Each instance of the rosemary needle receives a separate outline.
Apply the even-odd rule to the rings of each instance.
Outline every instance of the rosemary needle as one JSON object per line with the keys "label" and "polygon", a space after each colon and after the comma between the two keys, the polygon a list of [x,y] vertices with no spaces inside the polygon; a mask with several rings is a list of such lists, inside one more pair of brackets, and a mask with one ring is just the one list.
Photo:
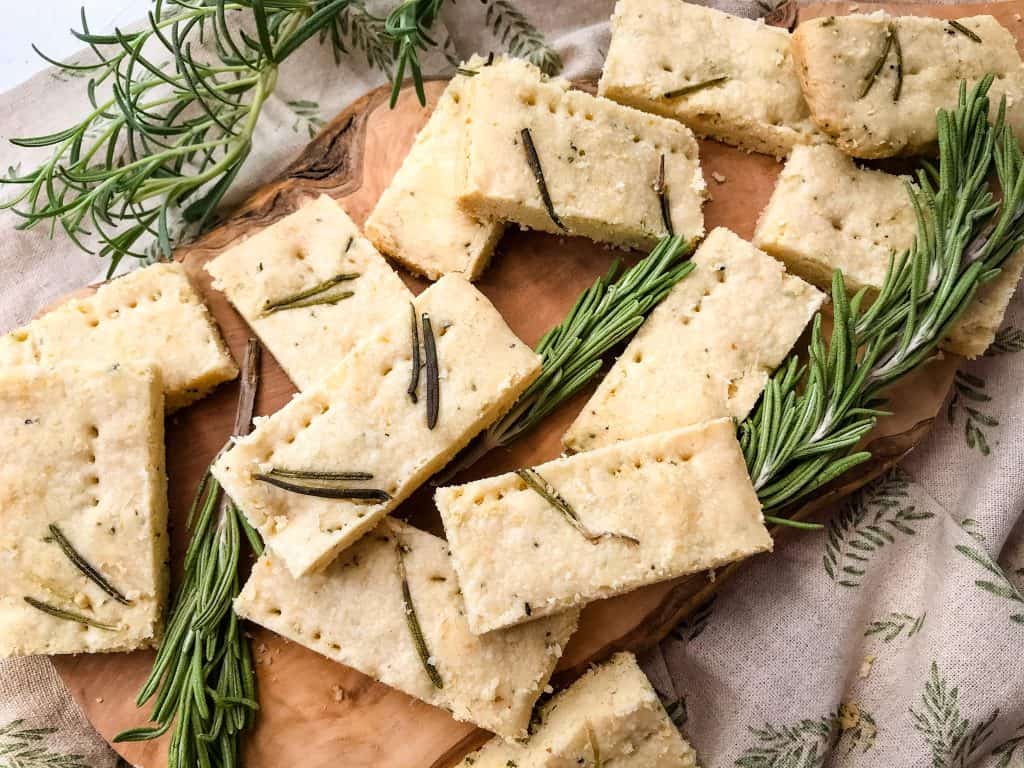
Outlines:
{"label": "rosemary needle", "polygon": [[34,608],[42,612],[63,620],[76,622],[88,626],[107,631],[116,631],[116,627],[111,625],[102,623],[81,614],[59,608],[33,598],[28,596],[23,596],[24,601]]}
{"label": "rosemary needle", "polygon": [[257,473],[253,475],[254,479],[264,482],[286,491],[303,495],[321,498],[366,501],[385,502],[391,500],[391,495],[380,489],[370,488],[356,488],[340,486],[308,484],[291,482],[276,476],[272,470],[270,473]]}
{"label": "rosemary needle", "polygon": [[[353,280],[359,277],[359,273],[342,273],[327,279],[309,288],[265,304],[263,310],[264,314],[311,305],[306,300],[317,297],[342,282]],[[346,292],[333,299],[335,302],[351,296],[352,292]],[[327,303],[322,300],[313,303]]]}
{"label": "rosemary needle", "polygon": [[892,99],[894,103],[899,101],[903,84],[903,60],[902,49],[897,29],[894,25],[891,32],[896,61],[895,70],[895,77],[896,81],[894,87]]}
{"label": "rosemary needle", "polygon": [[332,471],[310,470],[294,470],[274,468],[271,472],[274,476],[289,478],[319,480],[368,480],[373,479],[373,474],[368,472],[360,471]]}
{"label": "rosemary needle", "polygon": [[49,524],[49,532],[54,540],[68,559],[80,572],[97,585],[100,589],[120,603],[126,606],[132,604],[125,595],[118,590],[72,546],[57,525]]}
{"label": "rosemary needle", "polygon": [[425,671],[435,688],[443,689],[443,681],[429,650],[418,619],[412,597],[404,560],[404,555],[407,550],[396,532],[394,533],[398,573],[401,585],[403,608],[408,628],[418,655]]}
{"label": "rosemary needle", "polygon": [[671,211],[666,187],[665,168],[665,155],[661,154],[660,158],[658,175],[654,186],[654,190],[658,197],[663,223],[668,236],[674,236],[674,230],[671,218]]}
{"label": "rosemary needle", "polygon": [[426,418],[428,429],[434,429],[438,421],[439,407],[439,372],[437,352],[429,314],[423,313],[421,317],[423,330],[424,353],[426,374]]}
{"label": "rosemary needle", "polygon": [[613,538],[622,540],[634,545],[640,545],[639,539],[620,533],[608,532],[594,533],[585,526],[572,506],[555,488],[534,469],[528,468],[515,470],[515,474],[519,476],[528,487],[547,501],[549,505],[561,513],[570,525],[574,528],[590,543],[597,544],[602,538]]}
{"label": "rosemary needle", "polygon": [[956,20],[949,20],[948,23],[951,28],[966,36],[973,41],[977,43],[983,43],[982,38],[972,30]]}
{"label": "rosemary needle", "polygon": [[706,80],[693,83],[668,91],[663,94],[663,98],[667,99],[671,99],[687,95],[724,83],[730,79],[728,75],[719,75]]}
{"label": "rosemary needle", "polygon": [[884,42],[881,54],[877,59],[868,73],[864,78],[864,83],[858,99],[862,99],[869,93],[873,86],[887,59],[893,43],[894,29],[893,25],[889,24],[886,29]]}
{"label": "rosemary needle", "polygon": [[420,347],[416,311],[415,306],[410,301],[410,326],[411,348],[411,368],[410,383],[407,389],[407,394],[414,405],[418,402],[417,392],[419,381],[421,364],[420,359]]}
{"label": "rosemary needle", "polygon": [[531,132],[529,128],[522,128],[521,136],[528,165],[536,181],[542,201],[551,220],[560,230],[567,231],[567,229],[555,211],[543,171],[542,166],[533,141]]}

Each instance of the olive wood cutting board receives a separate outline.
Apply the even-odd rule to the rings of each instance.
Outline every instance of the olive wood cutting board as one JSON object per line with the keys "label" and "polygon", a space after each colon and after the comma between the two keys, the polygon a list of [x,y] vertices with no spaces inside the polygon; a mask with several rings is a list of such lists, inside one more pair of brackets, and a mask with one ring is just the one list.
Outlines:
{"label": "olive wood cutting board", "polygon": [[[345,764],[346,768],[444,768],[489,736],[476,728],[258,627],[250,626],[261,706],[257,724],[246,739],[245,765],[254,768],[294,765],[316,768]],[[214,230],[176,254],[187,266],[238,360],[250,331],[221,294],[213,289],[202,265],[225,249],[297,209],[306,200],[324,192],[341,201],[355,221],[362,223],[397,169],[446,82],[427,83],[428,108],[421,108],[407,87],[394,110],[387,109],[388,88],[374,89],[336,116],[279,177],[257,191]],[[503,237],[493,262],[478,284],[521,338],[532,345],[565,314],[579,293],[619,257],[632,264],[637,257],[586,241],[512,229]],[[588,606],[555,676],[555,685],[570,682],[590,664],[620,649],[641,650],[657,642],[739,568],[741,564],[658,585]],[[896,416],[885,419],[871,436],[873,460],[842,479],[799,510],[796,516],[822,518],[838,499],[882,473],[923,439],[944,400],[960,360],[946,357],[905,380],[891,393]],[[173,561],[179,565],[188,539],[183,520],[202,472],[231,433],[238,383],[232,383],[168,419],[167,444]],[[105,738],[145,722],[149,709],[135,709],[135,696],[150,670],[152,652],[57,657],[56,668],[86,715]],[[781,166],[776,160],[703,140],[700,157],[712,196],[705,209],[707,229],[722,225],[749,239]],[[560,454],[560,436],[590,393],[586,392],[549,417],[542,427],[507,449],[497,450],[455,480],[465,481],[548,460]],[[1019,36],[1024,0],[1002,4],[943,6],[887,4],[894,12],[950,16],[991,13]],[[271,356],[263,355],[257,414],[269,414],[283,406],[296,390]],[[158,741],[115,745],[132,764],[152,768],[166,766],[166,737]],[[416,525],[442,533],[427,487],[399,508]],[[867,3],[832,3],[801,8],[801,18],[873,8]],[[809,535],[776,530],[777,548],[795,535]],[[422,290],[427,283],[402,273],[414,291]],[[501,563],[496,552],[495,568],[516,566]],[[578,83],[593,91],[594,81]]]}

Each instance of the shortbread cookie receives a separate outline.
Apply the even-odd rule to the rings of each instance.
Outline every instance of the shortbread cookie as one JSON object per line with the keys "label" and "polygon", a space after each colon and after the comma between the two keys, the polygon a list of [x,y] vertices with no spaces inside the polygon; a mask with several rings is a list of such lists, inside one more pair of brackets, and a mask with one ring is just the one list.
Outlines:
{"label": "shortbread cookie", "polygon": [[670,231],[692,241],[704,233],[702,206],[706,192],[698,160],[697,144],[691,131],[679,122],[647,114],[571,88],[566,80],[547,80],[539,70],[521,60],[508,60],[480,70],[469,85],[470,108],[466,134],[460,205],[477,216],[515,222],[526,227],[559,234],[580,235],[611,244],[648,249]]}
{"label": "shortbread cookie", "polygon": [[514,743],[495,738],[460,762],[460,768],[568,768],[572,766],[607,766],[611,768],[697,768],[695,751],[682,737],[665,710],[652,686],[631,653],[619,653],[606,662],[590,670],[570,687],[541,706],[534,731],[526,742]]}
{"label": "shortbread cookie", "polygon": [[[912,246],[916,233],[916,220],[905,180],[891,174],[856,167],[853,160],[834,147],[796,147],[780,176],[770,201],[761,217],[753,240],[757,246],[784,262],[790,271],[825,289],[830,288],[834,270],[842,270],[847,289],[852,293],[866,286],[872,294],[882,285],[891,257],[900,255]],[[974,301],[957,321],[941,346],[949,351],[969,357],[981,356],[993,340],[1024,268],[1024,252],[1012,256],[995,279],[979,288]]]}
{"label": "shortbread cookie", "polygon": [[201,398],[217,385],[235,377],[238,371],[205,305],[190,283],[183,264],[172,262],[156,264],[133,272],[104,284],[88,297],[71,300],[27,325],[0,337],[0,367],[19,365],[40,365],[45,367],[68,363],[96,366],[150,362],[159,369],[164,389],[166,409],[173,411]]}
{"label": "shortbread cookie", "polygon": [[692,257],[697,269],[674,287],[664,301],[654,310],[563,437],[566,447],[574,451],[584,451],[628,439],[726,416],[742,421],[753,407],[773,370],[782,362],[826,297],[801,279],[784,273],[783,265],[726,229],[716,228]]}
{"label": "shortbread cookie", "polygon": [[303,391],[326,376],[367,332],[404,309],[413,296],[396,273],[360,232],[339,203],[324,195],[209,262],[204,268],[214,277],[214,287],[224,293],[299,389]]}
{"label": "shortbread cookie", "polygon": [[[525,622],[650,584],[716,567],[773,547],[731,420],[723,419],[625,442],[512,473],[438,490],[435,495],[462,590],[470,627],[476,634]],[[495,568],[495,552],[510,566]]]}
{"label": "shortbread cookie", "polygon": [[[212,472],[296,578],[323,568],[446,463],[480,431],[506,412],[540,371],[540,358],[514,335],[488,300],[465,279],[450,274],[427,289],[390,321],[372,329],[332,373],[257,426],[250,436],[237,441],[215,464]],[[350,497],[328,498],[290,490],[288,486],[333,484],[308,477],[310,473],[355,473],[333,480]],[[436,354],[438,375],[436,424],[429,426],[431,390],[425,315],[429,317]],[[427,365],[419,377],[415,400],[408,393],[416,354]],[[410,314],[417,317],[418,352],[412,350]]]}
{"label": "shortbread cookie", "polygon": [[880,11],[868,15],[828,16],[807,21],[798,27],[792,38],[793,56],[813,121],[846,153],[863,159],[931,153],[937,148],[937,110],[956,108],[961,80],[971,87],[988,72],[996,75],[990,94],[993,118],[1002,94],[1007,96],[1007,119],[1019,136],[1024,128],[1024,67],[1013,36],[990,15],[957,19],[956,24],[936,18],[914,16],[892,17]]}
{"label": "shortbread cookie", "polygon": [[712,138],[755,152],[784,157],[794,145],[820,142],[825,138],[812,123],[791,56],[790,35],[786,30],[680,0],[618,0],[611,22],[612,37],[599,86],[599,94],[623,104],[680,120],[699,135]]}
{"label": "shortbread cookie", "polygon": [[124,365],[101,368],[69,366],[52,369],[31,366],[0,369],[0,571],[0,657],[10,656],[134,650],[154,646],[161,636],[168,579],[167,505],[164,454],[164,405],[159,373],[155,368]]}
{"label": "shortbread cookie", "polygon": [[[239,615],[262,625],[333,660],[352,667],[414,697],[450,712],[453,716],[509,738],[525,737],[533,708],[577,624],[578,612],[572,611],[528,625],[475,637],[466,625],[459,588],[443,540],[389,517],[323,572],[296,580],[277,557],[269,553],[259,560],[234,606]],[[414,623],[422,634],[423,646],[419,649],[413,632]],[[409,600],[403,595],[403,572]]]}
{"label": "shortbread cookie", "polygon": [[[457,74],[441,96],[427,124],[418,134],[414,144],[365,223],[365,234],[381,252],[413,271],[434,280],[450,272],[458,273],[471,280],[476,279],[487,265],[504,228],[502,223],[477,217],[464,211],[456,202],[460,186],[458,173],[463,154],[467,108],[466,91],[470,74]],[[467,73],[477,71],[486,64],[482,58],[474,57],[461,68]]]}

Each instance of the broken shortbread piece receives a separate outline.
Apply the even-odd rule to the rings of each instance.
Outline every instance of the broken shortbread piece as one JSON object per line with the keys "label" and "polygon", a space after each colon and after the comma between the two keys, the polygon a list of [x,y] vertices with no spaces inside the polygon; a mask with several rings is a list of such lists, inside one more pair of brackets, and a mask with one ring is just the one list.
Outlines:
{"label": "broken shortbread piece", "polygon": [[[820,287],[829,289],[834,270],[841,269],[847,289],[852,293],[866,286],[874,294],[883,281],[892,255],[900,255],[912,246],[917,230],[915,215],[904,179],[884,172],[857,168],[852,159],[833,147],[796,147],[782,172],[770,201],[761,216],[754,239],[756,245],[785,263],[788,269]],[[1012,255],[996,278],[979,288],[974,301],[959,318],[942,345],[944,349],[968,357],[980,356],[993,340],[1024,268],[1024,252]]]}
{"label": "broken shortbread piece", "polygon": [[[237,441],[213,466],[213,473],[271,547],[297,578],[323,568],[446,463],[480,431],[504,413],[540,372],[540,358],[515,336],[485,297],[462,278],[449,274],[415,298],[415,316],[429,315],[438,363],[438,415],[435,428],[427,427],[429,363],[425,330],[418,333],[428,367],[421,373],[416,402],[409,395],[413,357],[409,306],[391,320],[363,333],[363,339],[332,373],[257,426],[250,436]],[[367,498],[324,498],[279,487],[304,482],[294,476],[311,473],[356,473],[343,486],[367,494]]]}
{"label": "broken shortbread piece", "polygon": [[525,61],[511,59],[481,69],[466,89],[470,100],[460,202],[466,210],[486,218],[513,221],[527,227],[557,234],[580,235],[612,244],[648,249],[668,233],[667,216],[673,232],[691,241],[704,233],[702,206],[706,191],[698,160],[698,146],[690,130],[676,121],[644,113],[571,88],[566,80],[547,80],[540,71]]}
{"label": "broken shortbread piece", "polygon": [[26,325],[0,337],[0,367],[23,365],[51,366],[68,363],[102,367],[113,364],[152,363],[160,370],[167,411],[173,411],[201,398],[217,385],[235,377],[238,371],[205,305],[190,283],[183,264],[172,262],[156,264],[130,273],[102,285],[91,296],[72,300]]}
{"label": "broken shortbread piece", "polygon": [[125,365],[103,368],[64,366],[52,369],[28,366],[0,370],[0,595],[0,656],[135,650],[154,646],[161,637],[168,580],[167,505],[164,457],[164,407],[159,373],[155,368]]}
{"label": "broken shortbread piece", "polygon": [[[323,572],[295,579],[276,556],[267,554],[256,564],[234,607],[238,614],[398,690],[450,712],[456,719],[470,722],[508,738],[525,737],[533,705],[542,692],[577,623],[578,612],[572,611],[524,626],[477,637],[470,632],[463,614],[462,601],[444,540],[389,517]],[[424,644],[419,650],[412,631],[417,624]],[[404,600],[401,574],[404,569],[410,605]]]}
{"label": "broken shortbread piece", "polygon": [[[435,495],[464,597],[470,627],[475,634],[517,624],[628,591],[641,586],[716,567],[773,548],[731,419],[719,420],[626,442],[550,462],[536,468],[439,489]],[[494,569],[495,552],[514,567]]]}
{"label": "broken shortbread piece", "polygon": [[[432,280],[451,272],[459,273],[474,281],[487,265],[504,228],[503,223],[479,218],[464,211],[457,203],[460,165],[462,161],[467,110],[466,90],[470,76],[456,75],[447,86],[425,127],[421,130],[399,169],[381,196],[365,224],[366,235],[382,253]],[[484,66],[484,60],[474,56],[463,68],[474,71]]]}
{"label": "broken shortbread piece", "polygon": [[536,728],[525,743],[508,742],[495,738],[460,762],[459,768],[566,768],[570,766],[606,766],[618,768],[697,768],[696,752],[682,737],[665,710],[652,686],[631,653],[618,653],[606,662],[590,670],[570,687],[540,706]]}
{"label": "broken shortbread piece", "polygon": [[692,257],[697,269],[674,287],[669,295],[651,314],[564,435],[564,445],[575,452],[589,450],[623,440],[728,416],[742,421],[755,404],[770,374],[785,358],[824,299],[824,295],[796,277],[786,274],[782,265],[727,229],[715,228]]}
{"label": "broken shortbread piece", "polygon": [[937,110],[956,108],[961,80],[970,88],[988,72],[997,75],[989,95],[993,117],[1003,94],[1007,96],[1007,120],[1019,135],[1024,127],[1024,68],[1013,36],[991,16],[975,16],[956,20],[967,33],[943,19],[913,16],[892,17],[881,11],[866,15],[830,16],[803,22],[793,35],[793,56],[813,121],[847,154],[865,159],[935,152],[937,144]]}
{"label": "broken shortbread piece", "polygon": [[750,151],[784,157],[793,146],[825,140],[811,121],[790,51],[790,34],[783,29],[679,0],[618,0],[611,21],[612,38],[599,85],[599,94],[629,106],[680,120],[699,135],[714,138]]}
{"label": "broken shortbread piece", "polygon": [[[214,277],[214,287],[224,293],[300,390],[306,389],[325,377],[366,332],[404,310],[412,296],[398,275],[361,234],[339,203],[324,195],[215,258],[204,267]],[[324,291],[292,301],[294,307],[286,300],[327,284]],[[337,298],[336,303],[322,303]]]}

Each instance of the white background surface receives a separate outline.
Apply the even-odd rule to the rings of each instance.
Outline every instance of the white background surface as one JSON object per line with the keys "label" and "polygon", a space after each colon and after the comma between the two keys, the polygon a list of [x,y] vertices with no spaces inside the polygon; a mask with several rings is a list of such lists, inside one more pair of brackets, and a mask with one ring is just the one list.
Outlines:
{"label": "white background surface", "polygon": [[109,32],[116,26],[125,26],[145,16],[151,6],[150,0],[0,0],[4,11],[4,22],[0,29],[0,92],[11,88],[47,66],[31,49],[32,42],[49,56],[58,60],[64,59],[85,46],[70,34],[70,28],[80,29],[80,10],[83,4],[87,5],[90,30],[97,32]]}

